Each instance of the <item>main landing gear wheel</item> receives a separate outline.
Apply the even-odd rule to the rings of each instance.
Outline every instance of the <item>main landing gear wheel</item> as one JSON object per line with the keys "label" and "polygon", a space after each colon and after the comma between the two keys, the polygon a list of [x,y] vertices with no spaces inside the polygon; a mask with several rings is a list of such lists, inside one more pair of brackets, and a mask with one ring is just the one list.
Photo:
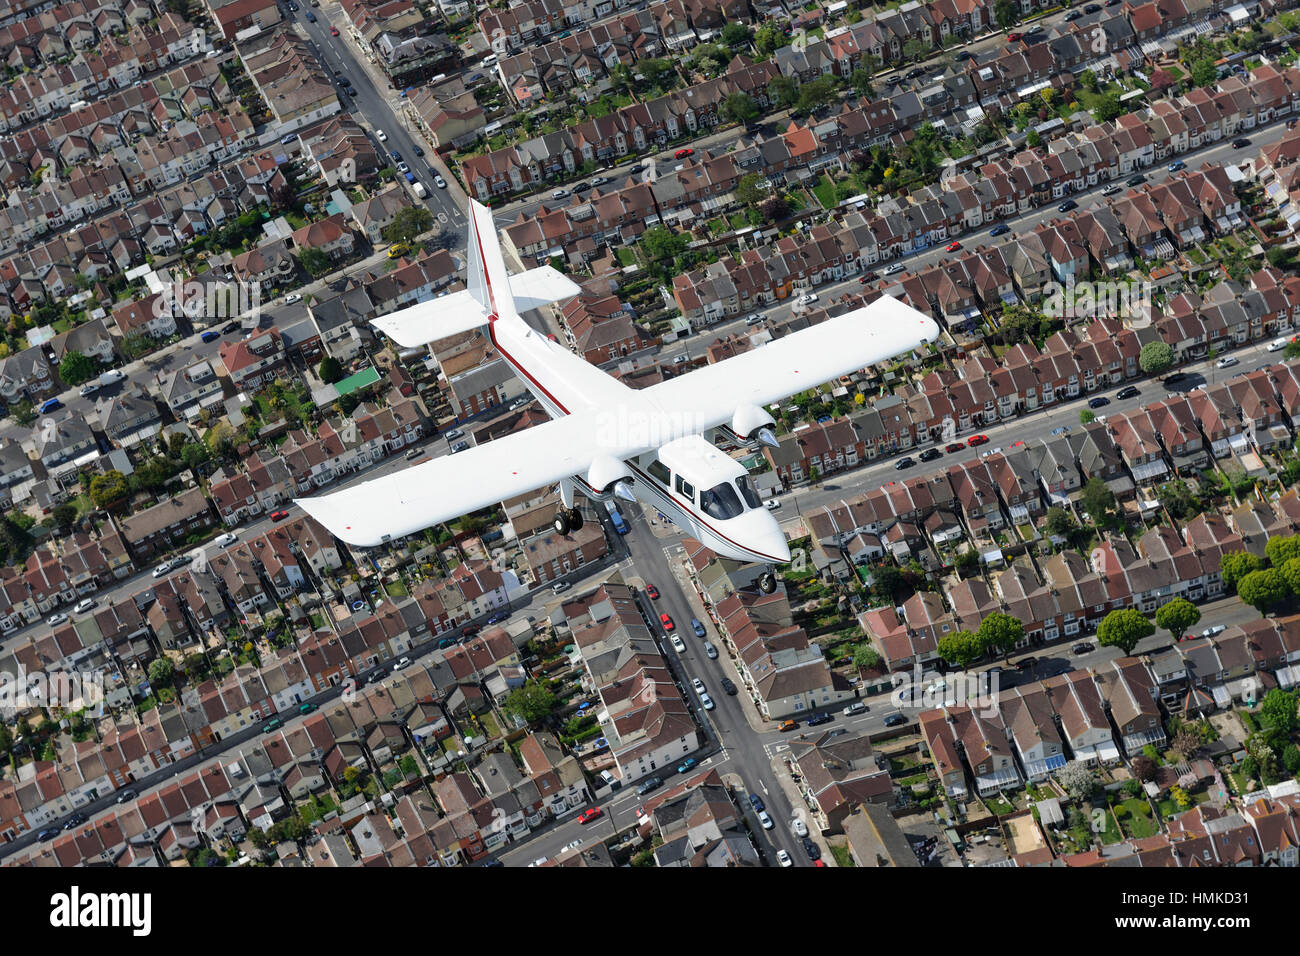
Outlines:
{"label": "main landing gear wheel", "polygon": [[776,589],[776,575],[772,572],[768,571],[763,573],[758,579],[758,583],[760,591],[765,594],[772,594]]}
{"label": "main landing gear wheel", "polygon": [[553,526],[556,532],[561,535],[567,535],[582,528],[584,519],[579,508],[563,509],[557,512],[553,522]]}

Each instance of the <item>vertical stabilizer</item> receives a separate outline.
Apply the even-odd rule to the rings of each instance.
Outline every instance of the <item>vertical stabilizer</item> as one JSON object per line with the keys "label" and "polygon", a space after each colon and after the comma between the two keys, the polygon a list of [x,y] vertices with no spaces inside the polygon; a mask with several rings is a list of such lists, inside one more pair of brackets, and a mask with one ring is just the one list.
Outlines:
{"label": "vertical stabilizer", "polygon": [[518,317],[495,225],[490,210],[479,202],[471,199],[468,232],[468,254],[467,283],[470,294],[488,313],[489,321],[510,317]]}

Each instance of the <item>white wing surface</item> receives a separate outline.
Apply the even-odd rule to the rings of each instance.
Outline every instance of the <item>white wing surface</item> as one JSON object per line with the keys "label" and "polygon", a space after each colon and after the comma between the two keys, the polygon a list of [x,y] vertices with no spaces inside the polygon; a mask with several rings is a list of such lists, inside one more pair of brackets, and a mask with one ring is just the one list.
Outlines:
{"label": "white wing surface", "polygon": [[760,407],[817,386],[854,371],[907,352],[924,342],[935,342],[940,331],[933,319],[888,295],[863,308],[830,319],[737,356],[653,386],[639,393],[647,398],[659,413],[671,419],[691,417],[698,431],[729,423],[739,407],[752,404]]}

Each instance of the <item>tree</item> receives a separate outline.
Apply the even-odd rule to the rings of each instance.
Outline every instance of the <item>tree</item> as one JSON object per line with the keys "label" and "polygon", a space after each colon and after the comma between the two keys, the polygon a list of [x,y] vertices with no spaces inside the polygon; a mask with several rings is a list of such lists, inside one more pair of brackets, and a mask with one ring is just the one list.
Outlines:
{"label": "tree", "polygon": [[91,481],[89,492],[90,497],[97,507],[106,510],[125,499],[129,493],[129,486],[126,478],[120,471],[112,470],[96,476]]}
{"label": "tree", "polygon": [[1090,410],[1086,409],[1082,409],[1079,414],[1080,423],[1085,425],[1094,422],[1096,419],[1096,415]]}
{"label": "tree", "polygon": [[757,205],[764,197],[765,191],[762,187],[763,177],[757,173],[748,173],[741,177],[736,187],[735,194],[738,201],[745,205]]}
{"label": "tree", "polygon": [[1091,91],[1096,92],[1098,85],[1097,76],[1093,70],[1087,69],[1081,73],[1079,80],[1081,86]]}
{"label": "tree", "polygon": [[1141,350],[1139,358],[1139,363],[1143,372],[1149,375],[1157,375],[1161,374],[1172,366],[1174,359],[1173,349],[1166,343],[1158,341],[1154,341],[1146,344]]}
{"label": "tree", "polygon": [[324,251],[314,247],[304,247],[299,252],[299,259],[303,267],[312,277],[317,278],[326,274],[331,270],[331,262],[329,257]]}
{"label": "tree", "polygon": [[155,688],[171,686],[174,680],[174,668],[169,658],[163,656],[155,659],[148,665],[148,675],[151,686]]}
{"label": "tree", "polygon": [[538,681],[532,680],[508,694],[503,703],[504,709],[531,724],[542,721],[552,713],[556,704],[556,696]]}
{"label": "tree", "polygon": [[97,374],[97,363],[79,351],[67,351],[58,367],[59,378],[66,384],[70,386],[77,386],[89,380]]}
{"label": "tree", "polygon": [[931,51],[932,47],[932,43],[919,37],[914,37],[907,40],[903,45],[902,52],[905,59],[910,60],[919,60]]}
{"label": "tree", "polygon": [[773,194],[763,201],[758,210],[766,222],[773,223],[785,219],[789,214],[789,204],[785,196],[778,194]]}
{"label": "tree", "polygon": [[1074,519],[1068,510],[1059,506],[1052,506],[1047,510],[1044,523],[1044,528],[1050,536],[1068,538],[1075,530],[1077,526]]}
{"label": "tree", "polygon": [[1176,519],[1181,519],[1189,517],[1203,510],[1200,502],[1186,482],[1178,479],[1161,485],[1157,490],[1157,499],[1166,510]]}
{"label": "tree", "polygon": [[1201,749],[1201,741],[1197,733],[1185,728],[1176,734],[1170,748],[1185,761],[1192,758]]}
{"label": "tree", "polygon": [[973,633],[964,630],[940,636],[937,645],[937,652],[943,660],[963,671],[982,655],[982,647],[979,638]]}
{"label": "tree", "polygon": [[1285,562],[1279,569],[1286,584],[1289,592],[1293,596],[1300,596],[1300,557],[1296,557]]}
{"label": "tree", "polygon": [[859,670],[876,670],[881,666],[882,660],[880,654],[869,644],[860,644],[855,650],[853,657],[853,667]]}
{"label": "tree", "polygon": [[432,213],[425,207],[421,205],[405,207],[399,211],[391,222],[381,230],[381,238],[390,244],[408,243],[431,228],[433,223]]}
{"label": "tree", "polygon": [[1098,100],[1093,112],[1098,122],[1107,122],[1114,119],[1123,113],[1123,107],[1117,95],[1110,93],[1103,96]]}
{"label": "tree", "polygon": [[982,620],[978,630],[978,635],[981,646],[986,651],[1000,653],[1004,655],[1009,654],[1024,637],[1024,627],[1020,620],[1006,613],[995,612]]}
{"label": "tree", "polygon": [[759,105],[751,96],[742,92],[734,92],[725,97],[719,109],[719,114],[724,121],[740,124],[747,124],[759,116],[761,112]]}
{"label": "tree", "polygon": [[994,7],[994,18],[999,27],[1005,30],[1019,21],[1020,15],[1020,6],[1012,0],[996,0]]}
{"label": "tree", "polygon": [[56,506],[52,511],[52,516],[57,526],[63,530],[70,528],[77,518],[77,510],[76,506],[70,503],[66,503]]}
{"label": "tree", "polygon": [[1221,580],[1230,591],[1236,588],[1237,583],[1248,574],[1260,570],[1264,567],[1264,561],[1252,553],[1242,550],[1225,553],[1221,558]]}
{"label": "tree", "polygon": [[[1300,774],[1300,747],[1292,743],[1286,745],[1282,752],[1282,762],[1288,773],[1294,776]],[[0,752],[3,752],[4,748],[0,743]]]}
{"label": "tree", "polygon": [[1027,147],[1034,148],[1041,146],[1042,142],[1041,134],[1036,129],[1032,129],[1027,133],[1025,142]]}
{"label": "tree", "polygon": [[1147,618],[1136,608],[1125,608],[1112,611],[1102,620],[1097,630],[1098,643],[1104,646],[1113,646],[1121,648],[1125,655],[1131,654],[1134,648],[1140,640],[1154,633],[1155,628]]}
{"label": "tree", "polygon": [[205,446],[197,442],[189,442],[182,448],[181,458],[186,468],[192,471],[197,471],[198,466],[210,460],[210,452]]}
{"label": "tree", "polygon": [[1267,613],[1267,609],[1288,598],[1288,588],[1280,570],[1270,568],[1251,572],[1237,582],[1237,592],[1242,601],[1253,606],[1262,614]]}
{"label": "tree", "polygon": [[1098,524],[1115,512],[1117,505],[1115,496],[1104,480],[1099,477],[1092,477],[1083,486],[1081,497],[1081,503],[1094,524]]}
{"label": "tree", "polygon": [[1213,60],[1207,56],[1195,61],[1191,66],[1190,74],[1192,82],[1198,87],[1205,87],[1213,84],[1219,76]]}
{"label": "tree", "polygon": [[873,77],[870,71],[862,68],[858,68],[852,72],[849,78],[849,86],[858,96],[869,96],[873,94],[874,90]]}
{"label": "tree", "polygon": [[1297,694],[1274,687],[1265,695],[1261,703],[1259,716],[1264,727],[1268,728],[1270,737],[1280,741],[1290,738],[1300,726],[1300,718],[1297,714]]}
{"label": "tree", "polygon": [[1156,761],[1144,754],[1140,754],[1132,759],[1132,771],[1135,778],[1139,781],[1144,783],[1154,781],[1158,769]]}
{"label": "tree", "polygon": [[340,362],[334,356],[326,355],[319,364],[317,371],[318,377],[326,384],[333,384],[341,380],[344,376],[344,370]]}
{"label": "tree", "polygon": [[1288,561],[1294,558],[1300,557],[1300,535],[1291,535],[1289,536],[1276,536],[1269,538],[1265,545],[1266,556],[1273,567],[1280,568]]}
{"label": "tree", "polygon": [[641,240],[643,249],[651,259],[662,262],[672,259],[686,250],[690,242],[686,235],[673,232],[662,226],[657,226],[649,229],[644,232]]}
{"label": "tree", "polygon": [[893,564],[885,564],[873,568],[871,572],[872,583],[871,590],[874,596],[883,601],[895,603],[905,588],[905,584],[901,570]]}
{"label": "tree", "polygon": [[838,80],[832,75],[824,75],[801,85],[796,102],[796,111],[802,113],[811,113],[828,105],[835,101],[837,96]]}
{"label": "tree", "polygon": [[727,22],[721,32],[721,41],[734,51],[738,51],[748,47],[752,38],[751,29],[746,25],[737,21]]}
{"label": "tree", "polygon": [[1088,800],[1095,793],[1097,786],[1093,770],[1081,761],[1077,760],[1070,762],[1057,773],[1057,780],[1075,800],[1080,801]]}
{"label": "tree", "polygon": [[773,23],[767,22],[758,27],[754,35],[754,44],[759,55],[765,57],[769,56],[777,50],[786,45],[787,41],[783,31]]}
{"label": "tree", "polygon": [[798,86],[791,78],[783,75],[778,75],[769,82],[767,91],[770,100],[778,107],[784,109],[794,106],[800,95]]}
{"label": "tree", "polygon": [[1201,619],[1201,613],[1197,607],[1189,601],[1180,597],[1168,601],[1157,610],[1155,618],[1156,625],[1170,632],[1176,642],[1182,640],[1187,631]]}

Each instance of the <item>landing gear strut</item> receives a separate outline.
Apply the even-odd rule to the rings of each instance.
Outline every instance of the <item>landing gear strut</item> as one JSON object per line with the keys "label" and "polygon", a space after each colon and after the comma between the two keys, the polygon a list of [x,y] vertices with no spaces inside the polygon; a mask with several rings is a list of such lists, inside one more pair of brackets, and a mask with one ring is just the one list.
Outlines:
{"label": "landing gear strut", "polygon": [[758,578],[758,585],[761,592],[765,594],[772,594],[776,589],[777,584],[775,574],[771,571],[766,571]]}
{"label": "landing gear strut", "polygon": [[567,535],[582,528],[584,521],[582,513],[577,507],[557,511],[553,524],[556,534]]}

